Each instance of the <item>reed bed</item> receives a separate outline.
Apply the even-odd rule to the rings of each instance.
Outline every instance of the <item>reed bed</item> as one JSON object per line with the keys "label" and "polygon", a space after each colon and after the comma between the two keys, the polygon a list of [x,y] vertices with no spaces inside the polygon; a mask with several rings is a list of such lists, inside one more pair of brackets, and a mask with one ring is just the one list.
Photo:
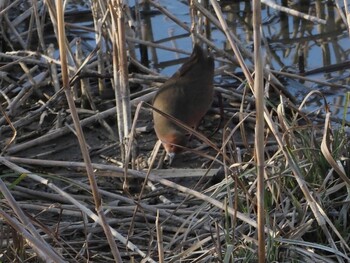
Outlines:
{"label": "reed bed", "polygon": [[[283,80],[288,79],[347,90],[349,86],[342,81],[330,83],[309,78],[312,73],[303,71],[303,63],[299,63],[300,72],[280,71],[269,68],[269,61],[263,59],[261,43],[268,43],[261,33],[261,8],[259,0],[253,2],[254,54],[236,36],[223,12],[225,5],[212,0],[202,4],[190,0],[191,25],[184,23],[158,1],[138,1],[132,9],[122,1],[93,1],[87,11],[69,9],[60,1],[0,1],[1,36],[0,41],[0,149],[0,262],[284,262],[350,262],[350,201],[348,96],[342,108],[343,117],[331,113],[326,97],[318,90],[312,90],[302,101],[289,92]],[[153,41],[144,22],[151,13],[161,13],[185,31],[185,35],[206,44],[217,60],[215,90],[222,96],[222,105],[217,101],[198,131],[193,131],[192,149],[178,157],[180,161],[172,168],[162,169],[160,147],[152,128],[151,101],[157,89],[167,78],[148,65],[150,61],[156,62],[156,50],[167,50],[187,55],[189,51],[163,44],[167,40]],[[260,1],[264,5],[321,25],[327,24],[320,9],[312,15],[268,1]],[[203,27],[204,20],[224,34],[229,48],[220,48],[211,40],[209,27]],[[341,18],[341,30],[349,30],[346,18],[348,11],[334,1]],[[331,67],[318,68],[318,72],[327,72],[349,67],[345,62]],[[308,106],[316,97],[321,102],[317,108]],[[220,131],[209,136],[221,122]],[[270,57],[274,55],[273,50],[266,48]],[[234,71],[239,65],[242,75]],[[311,37],[301,41],[314,41]]]}

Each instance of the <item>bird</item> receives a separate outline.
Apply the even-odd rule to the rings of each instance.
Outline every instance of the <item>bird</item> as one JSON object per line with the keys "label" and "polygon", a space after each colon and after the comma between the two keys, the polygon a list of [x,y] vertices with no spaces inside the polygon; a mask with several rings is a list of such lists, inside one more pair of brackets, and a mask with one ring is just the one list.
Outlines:
{"label": "bird", "polygon": [[[193,48],[192,53],[187,61],[180,67],[178,71],[167,80],[158,90],[153,100],[153,107],[158,110],[171,116],[179,120],[192,128],[197,128],[200,122],[211,106],[214,92],[213,84],[214,72],[214,60],[212,56],[202,49],[200,45],[196,43]],[[169,158],[170,165],[176,154],[180,153],[187,144],[188,138],[188,132],[172,121],[168,118],[153,110],[154,129],[158,138],[162,143]]]}

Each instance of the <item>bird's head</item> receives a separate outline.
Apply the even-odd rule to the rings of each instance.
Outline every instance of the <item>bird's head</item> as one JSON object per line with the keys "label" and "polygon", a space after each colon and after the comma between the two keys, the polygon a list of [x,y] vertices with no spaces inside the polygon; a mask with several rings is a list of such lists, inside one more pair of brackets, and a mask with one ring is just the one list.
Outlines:
{"label": "bird's head", "polygon": [[167,136],[162,138],[162,143],[166,151],[168,157],[168,161],[170,165],[173,159],[174,159],[175,155],[182,152],[187,143],[187,138],[185,134],[183,132],[179,131],[174,131],[173,133],[167,134]]}

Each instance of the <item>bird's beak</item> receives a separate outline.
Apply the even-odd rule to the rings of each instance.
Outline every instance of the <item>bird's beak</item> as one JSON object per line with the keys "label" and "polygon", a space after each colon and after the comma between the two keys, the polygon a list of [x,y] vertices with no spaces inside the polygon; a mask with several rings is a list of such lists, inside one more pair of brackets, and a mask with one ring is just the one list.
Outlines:
{"label": "bird's beak", "polygon": [[175,156],[175,153],[171,152],[172,153],[167,153],[167,154],[164,160],[169,167],[171,165],[173,160]]}

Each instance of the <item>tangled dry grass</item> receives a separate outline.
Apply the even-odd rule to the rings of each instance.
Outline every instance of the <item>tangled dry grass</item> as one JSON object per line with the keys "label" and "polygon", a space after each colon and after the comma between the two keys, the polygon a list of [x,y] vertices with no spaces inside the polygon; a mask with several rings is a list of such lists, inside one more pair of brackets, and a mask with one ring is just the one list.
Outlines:
{"label": "tangled dry grass", "polygon": [[[152,129],[149,104],[156,89],[166,79],[139,62],[133,54],[135,46],[166,49],[185,54],[189,52],[171,48],[142,39],[138,34],[131,36],[129,25],[122,20],[131,21],[130,9],[115,2],[94,1],[91,7],[90,24],[84,26],[69,20],[71,14],[65,13],[67,35],[62,34],[63,23],[55,1],[3,1],[0,13],[2,49],[0,53],[1,101],[0,107],[2,114],[0,125],[2,153],[0,157],[0,262],[262,262],[259,253],[258,231],[265,233],[264,249],[267,262],[350,262],[350,256],[350,196],[348,120],[347,112],[348,100],[344,107],[344,116],[341,120],[332,114],[321,92],[313,91],[302,101],[296,102],[272,71],[264,70],[265,86],[273,90],[274,98],[266,98],[263,139],[264,168],[263,225],[258,222],[259,203],[256,156],[254,149],[254,128],[256,115],[254,94],[249,88],[252,69],[243,62],[251,59],[244,46],[240,46],[217,9],[211,12],[193,0],[192,7],[210,20],[213,25],[235,40],[233,49],[241,50],[243,61],[216,47],[208,38],[194,32],[162,6],[153,1],[147,1],[156,12],[161,12],[212,48],[220,67],[216,69],[216,90],[223,96],[224,122],[219,132],[209,139],[198,132],[194,133],[193,143],[202,145],[181,157],[178,165],[183,168],[161,169],[152,164],[158,158],[156,138]],[[209,130],[219,122],[220,107],[216,104],[200,129]],[[92,48],[80,37],[88,32],[95,34],[96,47]],[[238,77],[230,69],[238,63],[245,69],[246,80]],[[137,70],[128,75],[125,67],[126,43],[129,50],[129,61]],[[311,112],[307,107],[309,100],[318,96],[324,102]],[[225,76],[238,78],[227,86],[222,84]],[[278,72],[292,78],[302,78],[295,74]],[[349,88],[333,82],[334,87]]]}

